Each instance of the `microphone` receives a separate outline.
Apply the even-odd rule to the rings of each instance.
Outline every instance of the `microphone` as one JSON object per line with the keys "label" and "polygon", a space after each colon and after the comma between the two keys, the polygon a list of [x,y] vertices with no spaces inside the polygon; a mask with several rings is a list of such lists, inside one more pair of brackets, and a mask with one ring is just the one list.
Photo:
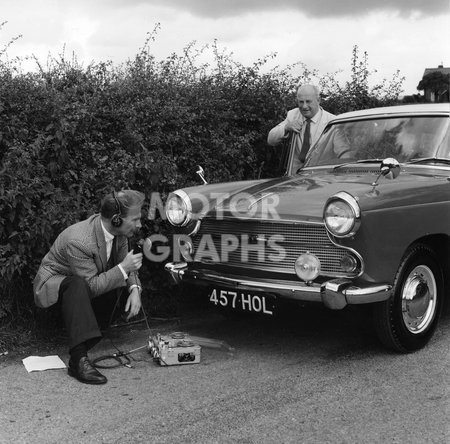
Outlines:
{"label": "microphone", "polygon": [[135,244],[133,248],[133,254],[143,253],[143,249],[144,239],[139,239]]}
{"label": "microphone", "polygon": [[150,260],[152,256],[151,250],[152,246],[152,242],[150,238],[148,237],[144,237],[146,238],[142,238],[137,241],[133,248],[133,254],[143,253],[143,254],[145,258]]}

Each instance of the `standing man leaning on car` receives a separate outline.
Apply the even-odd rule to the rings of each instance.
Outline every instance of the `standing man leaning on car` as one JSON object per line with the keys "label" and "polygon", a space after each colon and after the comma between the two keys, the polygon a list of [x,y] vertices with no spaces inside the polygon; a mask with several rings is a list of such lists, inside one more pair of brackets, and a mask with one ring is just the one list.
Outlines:
{"label": "standing man leaning on car", "polygon": [[34,281],[35,304],[40,307],[48,307],[58,302],[69,338],[69,350],[70,358],[68,368],[69,374],[85,384],[102,384],[108,381],[89,361],[87,353],[101,338],[99,323],[110,319],[122,289],[127,288],[125,311],[129,318],[138,314],[141,308],[141,286],[137,273],[142,264],[142,253],[135,254],[128,250],[128,240],[141,226],[141,210],[144,200],[144,194],[133,190],[125,190],[106,195],[101,202],[100,214],[95,214],[87,219],[70,226],[59,235],[42,261]]}
{"label": "standing man leaning on car", "polygon": [[296,171],[303,166],[306,156],[310,148],[314,145],[324,129],[327,123],[336,116],[324,110],[320,105],[320,92],[317,86],[308,84],[298,86],[296,96],[298,107],[289,111],[285,120],[270,130],[268,137],[268,144],[272,146],[278,145],[292,134],[294,147],[294,158],[292,171]]}

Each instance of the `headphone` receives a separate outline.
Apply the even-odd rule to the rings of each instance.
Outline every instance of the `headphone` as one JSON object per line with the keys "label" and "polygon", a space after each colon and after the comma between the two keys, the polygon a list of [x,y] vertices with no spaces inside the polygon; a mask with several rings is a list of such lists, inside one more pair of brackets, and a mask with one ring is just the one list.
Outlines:
{"label": "headphone", "polygon": [[112,195],[115,201],[117,209],[116,210],[116,214],[113,215],[111,219],[111,223],[114,227],[118,228],[122,225],[123,221],[120,208],[120,203],[117,197],[115,192],[113,190]]}

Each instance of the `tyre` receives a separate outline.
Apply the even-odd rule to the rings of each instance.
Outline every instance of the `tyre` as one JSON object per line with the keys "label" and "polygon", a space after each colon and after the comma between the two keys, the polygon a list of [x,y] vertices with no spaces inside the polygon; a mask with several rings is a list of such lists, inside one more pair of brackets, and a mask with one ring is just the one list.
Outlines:
{"label": "tyre", "polygon": [[433,335],[437,325],[439,317],[442,311],[444,295],[444,286],[443,273],[436,256],[432,249],[423,244],[417,244],[407,251],[396,274],[391,297],[386,301],[374,305],[374,323],[377,334],[382,343],[389,348],[402,353],[412,352],[425,346]]}

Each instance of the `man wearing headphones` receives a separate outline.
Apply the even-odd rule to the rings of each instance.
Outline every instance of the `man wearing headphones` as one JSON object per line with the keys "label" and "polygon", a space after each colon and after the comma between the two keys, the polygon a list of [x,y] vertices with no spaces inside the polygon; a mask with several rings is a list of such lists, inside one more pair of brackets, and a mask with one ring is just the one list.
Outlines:
{"label": "man wearing headphones", "polygon": [[144,200],[144,194],[133,190],[125,190],[106,195],[101,202],[100,214],[96,214],[67,228],[59,235],[42,261],[34,281],[34,294],[36,306],[48,307],[56,303],[60,305],[63,318],[69,337],[69,359],[68,373],[83,383],[92,384],[104,384],[108,380],[92,365],[86,352],[102,339],[97,316],[105,301],[111,316],[121,291],[126,287],[128,291],[125,307],[128,319],[138,314],[141,308],[141,287],[137,272],[142,264],[142,253],[135,254],[128,250],[128,240],[141,226],[141,211]]}

